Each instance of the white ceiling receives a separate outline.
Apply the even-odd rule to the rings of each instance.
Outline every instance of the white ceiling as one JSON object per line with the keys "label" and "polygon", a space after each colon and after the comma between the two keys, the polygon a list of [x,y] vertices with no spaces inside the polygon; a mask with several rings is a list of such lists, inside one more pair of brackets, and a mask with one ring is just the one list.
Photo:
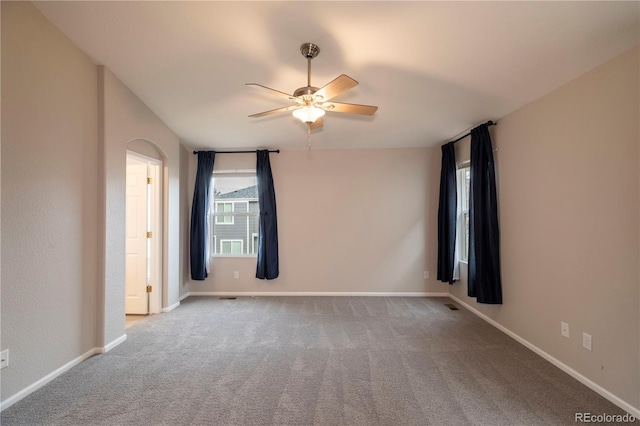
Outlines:
{"label": "white ceiling", "polygon": [[313,149],[421,147],[439,145],[479,123],[500,118],[640,43],[640,2],[381,2],[292,1],[226,2],[141,1],[129,2],[72,1],[35,3],[38,8],[78,46],[100,64],[106,65],[134,92],[191,148],[225,149],[265,147],[289,149],[306,149],[306,127],[288,113],[256,119],[247,115],[288,105],[286,101],[244,85],[250,81],[289,93],[306,84],[306,61],[298,49],[303,42],[317,43],[322,51],[312,63],[312,85],[321,87],[343,72],[361,83],[333,100],[380,106],[373,118],[327,112],[324,128],[312,133]]}

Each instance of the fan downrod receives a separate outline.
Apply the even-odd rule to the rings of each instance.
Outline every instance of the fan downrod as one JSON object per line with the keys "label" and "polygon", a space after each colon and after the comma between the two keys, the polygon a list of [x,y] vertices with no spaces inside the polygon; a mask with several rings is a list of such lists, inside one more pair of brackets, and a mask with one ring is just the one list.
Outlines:
{"label": "fan downrod", "polygon": [[303,56],[308,59],[312,59],[316,57],[320,52],[320,49],[318,45],[311,43],[305,43],[300,46],[300,51]]}

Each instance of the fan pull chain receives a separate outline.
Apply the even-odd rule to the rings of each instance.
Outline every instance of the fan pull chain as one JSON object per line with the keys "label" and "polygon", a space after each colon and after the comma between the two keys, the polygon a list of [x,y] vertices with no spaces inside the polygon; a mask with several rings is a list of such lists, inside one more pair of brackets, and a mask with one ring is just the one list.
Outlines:
{"label": "fan pull chain", "polygon": [[308,133],[307,131],[308,137],[308,149],[310,152],[311,148],[311,124],[309,123],[307,123],[308,129]]}

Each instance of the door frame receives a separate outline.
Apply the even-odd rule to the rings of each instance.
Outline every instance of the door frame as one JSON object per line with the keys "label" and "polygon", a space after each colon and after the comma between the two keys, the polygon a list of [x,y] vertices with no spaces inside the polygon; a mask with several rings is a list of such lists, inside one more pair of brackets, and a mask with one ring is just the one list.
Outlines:
{"label": "door frame", "polygon": [[148,217],[151,221],[152,225],[150,228],[152,235],[150,247],[151,251],[149,258],[151,264],[150,268],[150,277],[152,288],[149,298],[149,314],[157,314],[162,312],[162,296],[164,287],[163,276],[163,182],[163,163],[161,160],[144,155],[127,149],[126,156],[147,163],[147,176],[152,178],[152,183],[150,187],[147,207]]}

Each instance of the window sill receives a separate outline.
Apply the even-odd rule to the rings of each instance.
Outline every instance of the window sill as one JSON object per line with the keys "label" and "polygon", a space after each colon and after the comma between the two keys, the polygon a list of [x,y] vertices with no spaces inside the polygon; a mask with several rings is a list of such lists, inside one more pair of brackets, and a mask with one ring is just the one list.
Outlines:
{"label": "window sill", "polygon": [[459,260],[459,263],[466,265],[468,265],[468,260]]}

